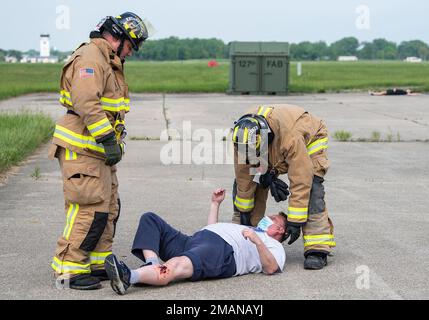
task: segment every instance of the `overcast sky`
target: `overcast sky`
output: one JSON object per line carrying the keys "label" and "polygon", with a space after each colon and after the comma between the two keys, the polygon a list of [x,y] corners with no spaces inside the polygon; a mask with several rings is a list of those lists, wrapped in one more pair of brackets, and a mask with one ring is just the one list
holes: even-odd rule
{"label": "overcast sky", "polygon": [[348,0],[217,0],[213,1],[199,0],[122,0],[118,1],[84,0],[54,0],[24,1],[2,1],[2,26],[0,30],[0,48],[24,50],[39,49],[39,34],[44,33],[51,34],[51,46],[63,51],[72,50],[79,44],[87,40],[89,33],[101,18],[107,15],[117,15],[126,11],[132,11],[149,20],[157,30],[153,40],[171,36],[209,38],[215,37],[226,41],[281,41],[294,42],[323,40],[330,43],[346,36],[353,36],[362,41],[384,38],[398,43],[405,40],[419,39],[429,43],[429,2],[422,0],[368,0],[364,1]]}

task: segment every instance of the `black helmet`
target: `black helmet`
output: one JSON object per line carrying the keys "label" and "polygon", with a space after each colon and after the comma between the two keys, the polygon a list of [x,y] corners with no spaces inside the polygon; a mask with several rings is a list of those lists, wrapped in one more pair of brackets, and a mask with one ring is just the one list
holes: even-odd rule
{"label": "black helmet", "polygon": [[267,141],[269,145],[272,141],[274,136],[269,126],[267,120],[263,116],[252,114],[246,114],[237,120],[233,129],[232,139],[234,144],[239,147],[241,145],[246,147],[240,150],[246,151],[247,158],[246,161],[248,161],[249,149],[253,150],[254,154],[259,157],[261,150],[261,144],[264,145]]}
{"label": "black helmet", "polygon": [[[115,17],[110,16],[106,17],[97,25],[96,30],[101,33],[104,31],[108,31],[110,33],[115,37],[119,39],[123,42],[126,40],[130,41],[135,51],[139,50],[142,44],[149,36],[147,26],[139,16],[131,12],[127,12]],[[123,43],[121,47],[122,50]]]}

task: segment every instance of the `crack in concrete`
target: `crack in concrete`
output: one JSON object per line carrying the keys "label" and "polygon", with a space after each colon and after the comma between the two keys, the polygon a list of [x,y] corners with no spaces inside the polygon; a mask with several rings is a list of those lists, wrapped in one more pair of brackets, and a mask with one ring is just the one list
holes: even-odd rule
{"label": "crack in concrete", "polygon": [[169,121],[167,117],[166,104],[166,100],[165,93],[163,93],[162,96],[162,109],[163,117],[165,122],[165,126],[167,131],[168,136],[168,140],[171,140],[171,138],[169,134]]}
{"label": "crack in concrete", "polygon": [[362,108],[362,110],[367,112],[370,113],[385,116],[393,119],[407,121],[414,123],[421,126],[428,127],[429,127],[429,124],[419,122],[416,120],[409,119],[405,118],[397,117],[392,115],[386,114],[382,112],[379,112]]}

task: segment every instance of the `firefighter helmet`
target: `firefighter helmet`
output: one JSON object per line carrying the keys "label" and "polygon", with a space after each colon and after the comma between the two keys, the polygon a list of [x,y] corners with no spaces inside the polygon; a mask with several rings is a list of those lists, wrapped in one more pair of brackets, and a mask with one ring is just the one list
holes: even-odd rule
{"label": "firefighter helmet", "polygon": [[147,22],[145,23],[139,16],[131,12],[127,12],[115,17],[108,16],[101,20],[97,26],[95,30],[101,33],[104,31],[107,31],[115,37],[121,41],[121,48],[122,50],[124,40],[129,40],[131,43],[135,51],[138,51],[143,43],[149,36]]}
{"label": "firefighter helmet", "polygon": [[266,143],[271,143],[274,136],[269,126],[267,120],[263,116],[252,114],[246,114],[237,120],[233,129],[232,139],[234,144],[238,146],[245,145],[245,149],[248,154],[250,149],[259,157],[261,153],[261,145],[266,145]]}

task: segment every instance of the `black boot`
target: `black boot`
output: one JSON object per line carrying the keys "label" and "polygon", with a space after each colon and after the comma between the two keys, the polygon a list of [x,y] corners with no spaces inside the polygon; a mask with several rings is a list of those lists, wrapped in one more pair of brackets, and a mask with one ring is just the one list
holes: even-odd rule
{"label": "black boot", "polygon": [[57,280],[58,284],[62,286],[64,288],[68,288],[78,290],[94,290],[99,289],[102,287],[99,279],[90,275],[91,274],[81,274],[72,277],[68,279],[65,279]]}
{"label": "black boot", "polygon": [[306,257],[304,263],[304,269],[313,270],[319,270],[323,268],[327,265],[327,255],[326,253],[312,252],[314,253],[309,253]]}
{"label": "black boot", "polygon": [[98,278],[101,281],[105,281],[109,280],[109,278],[106,271],[103,269],[99,270],[92,270],[91,272],[91,276]]}

